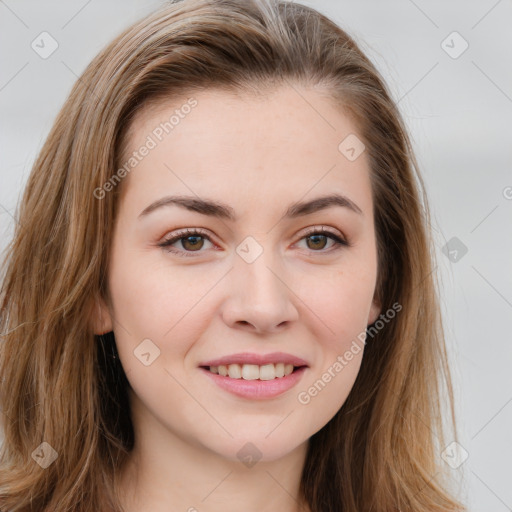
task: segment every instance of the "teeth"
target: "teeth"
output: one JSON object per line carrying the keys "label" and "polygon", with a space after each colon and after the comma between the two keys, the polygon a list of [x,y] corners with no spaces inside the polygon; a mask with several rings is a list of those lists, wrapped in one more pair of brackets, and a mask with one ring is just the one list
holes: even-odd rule
{"label": "teeth", "polygon": [[228,374],[230,378],[233,378],[238,379],[242,377],[242,370],[240,365],[238,364],[232,364],[228,366]]}
{"label": "teeth", "polygon": [[243,379],[248,380],[255,380],[260,378],[260,369],[258,365],[251,365],[247,364],[242,366],[241,375]]}
{"label": "teeth", "polygon": [[272,380],[276,378],[281,378],[289,375],[293,372],[294,366],[291,364],[278,363],[276,364],[267,364],[260,366],[252,364],[235,364],[214,366],[210,366],[209,368],[211,372],[223,376],[228,376],[231,378],[249,380]]}
{"label": "teeth", "polygon": [[259,376],[260,380],[273,380],[276,376],[276,372],[275,365],[273,364],[266,364],[268,365],[264,365],[259,368]]}

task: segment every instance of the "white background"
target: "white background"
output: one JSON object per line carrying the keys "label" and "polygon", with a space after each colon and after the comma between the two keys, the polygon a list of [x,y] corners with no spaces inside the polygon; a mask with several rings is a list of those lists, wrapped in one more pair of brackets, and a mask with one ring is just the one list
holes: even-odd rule
{"label": "white background", "polygon": [[[455,472],[464,478],[461,492],[472,511],[503,512],[512,510],[512,380],[511,376],[512,348],[510,329],[512,317],[512,198],[511,152],[512,88],[512,4],[510,0],[458,1],[397,0],[391,1],[326,0],[305,2],[330,16],[355,38],[384,75],[410,129],[429,194],[434,221],[447,339],[452,359],[463,446],[470,456]],[[76,79],[100,49],[127,25],[159,6],[161,2],[118,0],[26,1],[0,0],[0,249],[4,248],[13,231],[16,204],[36,155],[42,145],[56,115]],[[30,46],[43,30],[49,32],[60,46],[48,59],[42,59]],[[440,43],[456,30],[470,46],[455,60],[446,53]],[[456,263],[443,254],[442,247],[455,236],[469,249]],[[446,42],[457,53],[464,42],[451,35]]]}

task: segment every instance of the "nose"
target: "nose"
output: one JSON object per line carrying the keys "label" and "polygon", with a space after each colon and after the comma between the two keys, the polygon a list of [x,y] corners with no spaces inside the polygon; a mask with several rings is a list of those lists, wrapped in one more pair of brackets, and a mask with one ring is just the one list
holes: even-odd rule
{"label": "nose", "polygon": [[280,266],[275,264],[270,251],[265,250],[254,262],[250,263],[237,256],[235,260],[234,267],[227,277],[228,279],[226,294],[227,298],[223,305],[222,315],[224,322],[232,328],[243,329],[260,334],[267,334],[281,331],[298,319],[298,311],[294,304],[298,299],[291,288],[291,285],[285,282],[284,275]]}

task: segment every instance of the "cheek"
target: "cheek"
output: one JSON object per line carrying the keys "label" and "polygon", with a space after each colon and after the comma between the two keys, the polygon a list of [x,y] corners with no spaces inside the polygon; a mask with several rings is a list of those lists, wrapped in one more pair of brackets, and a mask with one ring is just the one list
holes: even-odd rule
{"label": "cheek", "polygon": [[[112,300],[115,331],[119,351],[132,352],[144,339],[150,339],[161,351],[160,361],[173,359],[178,354],[183,354],[187,351],[203,330],[209,319],[204,310],[204,300],[208,292],[219,278],[213,273],[206,273],[198,266],[190,266],[185,269],[179,269],[167,264],[164,257],[156,262],[144,252],[131,250],[124,251],[120,249],[113,253],[109,284]],[[129,358],[125,358],[129,369],[132,363]]]}
{"label": "cheek", "polygon": [[348,266],[348,262],[342,270],[330,272],[329,276],[314,274],[303,278],[301,282],[301,291],[300,296],[309,310],[317,316],[316,324],[320,330],[316,333],[317,339],[323,340],[334,349],[339,350],[366,329],[375,287],[375,273],[371,266],[355,265]]}
{"label": "cheek", "polygon": [[373,294],[374,275],[370,272],[360,271],[352,270],[339,272],[332,277],[328,284],[308,297],[307,304],[319,318],[311,323],[317,327],[315,334],[318,364],[313,368],[308,378],[303,380],[296,398],[308,431],[317,432],[332,418],[343,405],[351,391],[359,372],[364,352],[364,337]]}
{"label": "cheek", "polygon": [[[328,278],[315,275],[305,277],[302,282],[304,300],[308,307],[316,315],[306,314],[315,319],[311,324],[317,329],[314,334],[317,344],[318,365],[313,369],[308,379],[304,379],[297,396],[297,401],[303,409],[309,430],[317,431],[333,417],[347,399],[359,372],[364,352],[364,340],[368,318],[374,291],[376,272],[371,260],[354,257],[345,261],[342,269],[332,271]],[[313,287],[314,281],[322,283],[322,286]],[[311,290],[306,295],[305,290]]]}
{"label": "cheek", "polygon": [[326,265],[312,266],[297,274],[299,285],[299,296],[318,317],[318,323],[325,324],[326,330],[335,344],[346,341],[364,331],[368,322],[368,317],[374,296],[377,273],[377,257],[373,230],[368,227],[357,239],[352,247],[343,250],[338,258]]}
{"label": "cheek", "polygon": [[136,397],[135,406],[148,408],[153,416],[159,417],[165,424],[167,411],[175,411],[178,406],[182,417],[195,418],[198,414],[197,407],[185,390],[178,384],[186,381],[186,370],[182,364],[188,352],[198,338],[208,319],[204,314],[201,299],[213,284],[202,276],[189,268],[187,272],[173,270],[160,262],[155,264],[144,254],[132,250],[126,258],[121,252],[113,253],[113,263],[109,282],[113,307],[115,336],[120,360],[131,387]]}

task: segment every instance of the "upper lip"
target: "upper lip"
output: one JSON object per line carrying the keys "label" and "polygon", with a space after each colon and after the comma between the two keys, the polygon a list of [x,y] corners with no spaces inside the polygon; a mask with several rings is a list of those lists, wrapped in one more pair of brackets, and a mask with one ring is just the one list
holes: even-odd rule
{"label": "upper lip", "polygon": [[297,367],[304,366],[308,366],[307,362],[301,358],[293,355],[281,352],[277,352],[266,354],[246,353],[237,353],[201,363],[199,366],[217,366],[235,364],[252,364],[261,366],[267,364],[278,364],[276,363],[292,364]]}

